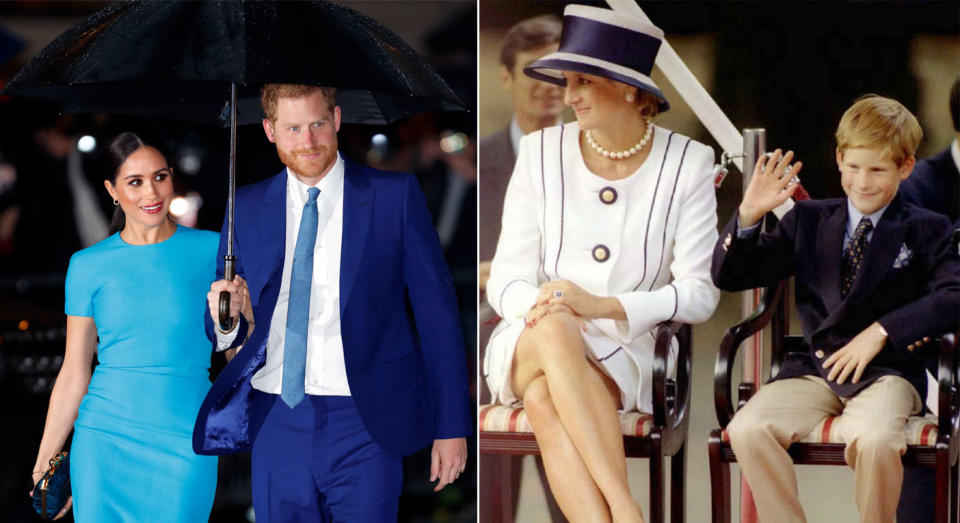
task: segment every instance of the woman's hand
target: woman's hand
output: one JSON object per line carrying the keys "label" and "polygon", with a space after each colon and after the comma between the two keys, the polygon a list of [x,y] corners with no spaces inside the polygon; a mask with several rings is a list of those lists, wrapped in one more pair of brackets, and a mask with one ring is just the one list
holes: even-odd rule
{"label": "woman's hand", "polygon": [[[44,476],[45,471],[37,469],[32,473],[32,477],[31,484],[35,487],[40,480]],[[32,487],[30,491],[30,494],[32,497],[34,488]]]}
{"label": "woman's hand", "polygon": [[800,173],[802,162],[798,162],[794,165],[790,174],[786,175],[786,170],[794,156],[793,151],[789,151],[783,155],[781,150],[777,148],[771,156],[761,155],[757,162],[751,179],[745,192],[739,208],[738,214],[740,227],[746,228],[755,224],[768,212],[779,206],[792,196],[799,184],[792,183],[793,177]]}
{"label": "woman's hand", "polygon": [[540,288],[540,293],[537,299],[537,305],[564,305],[570,308],[576,316],[587,319],[598,318],[608,318],[616,320],[626,320],[626,314],[619,300],[613,297],[602,297],[591,294],[572,282],[565,280],[545,282]]}
{"label": "woman's hand", "polygon": [[28,495],[32,498],[37,484],[43,476],[46,470],[36,469],[36,467],[32,474],[31,483],[31,488]]}
{"label": "woman's hand", "polygon": [[[35,487],[47,470],[36,469],[32,474],[31,484],[35,486],[29,491],[28,495],[32,498],[33,496]],[[72,496],[70,496],[62,509],[53,519],[56,520],[62,518],[69,512],[72,507]]]}
{"label": "woman's hand", "polygon": [[549,314],[558,313],[567,313],[573,316],[577,320],[581,330],[586,333],[586,325],[583,319],[578,315],[568,306],[561,304],[554,304],[547,303],[540,305],[534,305],[530,310],[525,317],[525,323],[527,328],[533,328],[540,319]]}
{"label": "woman's hand", "polygon": [[53,519],[55,520],[63,518],[72,508],[72,496],[70,496],[64,506],[61,510]]}
{"label": "woman's hand", "polygon": [[572,282],[565,280],[549,281],[541,285],[536,305],[557,304],[568,306],[576,315],[587,318],[597,317],[597,307],[598,297],[587,292]]}

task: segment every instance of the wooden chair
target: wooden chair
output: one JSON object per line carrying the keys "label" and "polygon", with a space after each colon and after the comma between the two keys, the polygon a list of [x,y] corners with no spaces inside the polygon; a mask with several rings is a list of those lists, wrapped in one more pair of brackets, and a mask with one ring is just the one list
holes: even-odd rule
{"label": "wooden chair", "polygon": [[[657,328],[652,380],[653,390],[653,413],[627,412],[620,416],[627,458],[650,458],[650,509],[649,522],[660,523],[664,522],[664,457],[670,456],[671,474],[670,501],[672,523],[684,522],[684,497],[685,447],[689,418],[691,369],[692,362],[691,345],[692,337],[690,325],[673,322],[663,322]],[[535,437],[522,408],[494,404],[482,406],[479,411],[479,450],[485,467],[492,467],[495,484],[486,486],[491,494],[490,505],[494,521],[513,522],[512,500],[515,495],[509,481],[513,455],[540,455]],[[667,377],[667,362],[671,341],[675,335],[678,340],[677,370],[675,379]]]}
{"label": "wooden chair", "polygon": [[[772,322],[771,376],[778,371],[786,352],[801,349],[803,337],[788,335],[788,287],[785,281],[766,289],[761,304],[752,315],[728,330],[720,345],[714,375],[716,416],[721,427],[711,432],[708,445],[711,480],[713,522],[729,523],[731,506],[729,463],[737,462],[724,429],[734,415],[730,386],[736,352],[743,342]],[[955,334],[948,334],[941,340],[939,350],[939,417],[911,417],[907,425],[908,448],[903,458],[904,465],[934,468],[936,479],[936,522],[957,522],[958,432],[960,428],[960,406],[958,402],[958,363]],[[835,417],[829,417],[816,427],[800,442],[791,445],[789,452],[795,464],[816,465],[846,465],[844,458],[844,445],[831,430]],[[739,385],[738,405],[742,406],[756,390],[756,384],[745,382]]]}

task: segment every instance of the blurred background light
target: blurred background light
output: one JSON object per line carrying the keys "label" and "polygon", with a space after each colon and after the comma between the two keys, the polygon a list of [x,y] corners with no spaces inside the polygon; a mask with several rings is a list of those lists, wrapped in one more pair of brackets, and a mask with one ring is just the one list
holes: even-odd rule
{"label": "blurred background light", "polygon": [[78,139],[77,146],[80,152],[89,153],[95,150],[97,144],[96,140],[93,136],[89,135],[84,135]]}

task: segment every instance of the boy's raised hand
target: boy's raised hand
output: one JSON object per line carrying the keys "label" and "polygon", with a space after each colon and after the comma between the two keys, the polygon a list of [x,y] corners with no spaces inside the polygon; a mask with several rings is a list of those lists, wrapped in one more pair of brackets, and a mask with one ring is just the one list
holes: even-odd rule
{"label": "boy's raised hand", "polygon": [[768,212],[782,204],[791,197],[799,184],[791,182],[794,176],[798,174],[802,167],[802,162],[797,162],[793,167],[789,176],[784,174],[794,155],[791,150],[784,154],[777,148],[771,156],[761,155],[757,162],[752,176],[739,207],[739,223],[741,228],[751,227],[758,222]]}

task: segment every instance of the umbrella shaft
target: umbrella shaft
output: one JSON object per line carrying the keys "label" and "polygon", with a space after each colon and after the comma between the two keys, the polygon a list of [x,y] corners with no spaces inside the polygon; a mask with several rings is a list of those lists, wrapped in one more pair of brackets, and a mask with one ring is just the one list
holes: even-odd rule
{"label": "umbrella shaft", "polygon": [[230,122],[230,148],[227,209],[228,216],[227,239],[227,257],[233,257],[234,214],[236,179],[237,113],[237,88],[236,83],[231,83]]}

